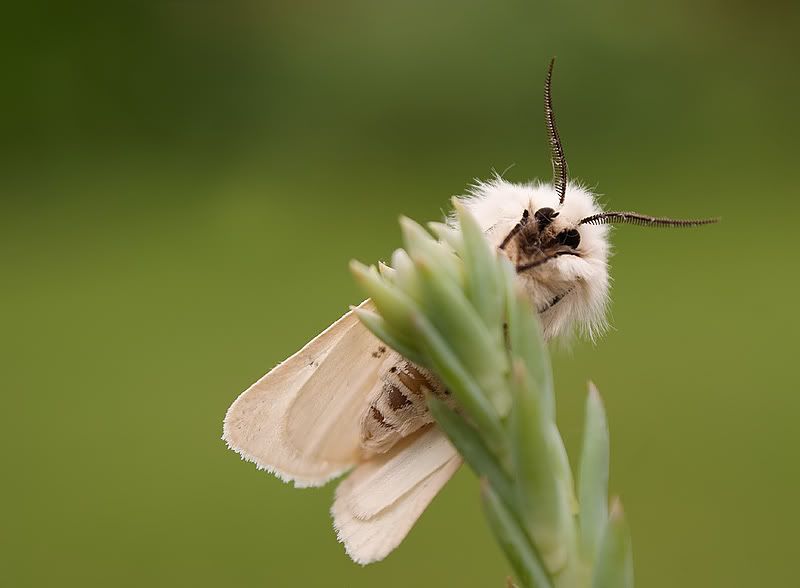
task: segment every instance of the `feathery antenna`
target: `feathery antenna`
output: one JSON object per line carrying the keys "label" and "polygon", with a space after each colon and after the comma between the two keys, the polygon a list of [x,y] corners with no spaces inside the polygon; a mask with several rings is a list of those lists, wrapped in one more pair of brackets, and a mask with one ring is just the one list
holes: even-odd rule
{"label": "feathery antenna", "polygon": [[591,224],[589,225],[599,225],[617,223],[634,224],[642,226],[665,227],[691,227],[712,224],[718,222],[719,218],[699,219],[676,219],[650,216],[634,212],[610,211],[583,218],[577,225]]}
{"label": "feathery antenna", "polygon": [[551,88],[552,76],[555,60],[554,56],[549,63],[546,77],[544,93],[546,125],[551,153],[551,160],[553,171],[553,184],[559,198],[559,204],[564,204],[568,175],[568,169],[563,148],[558,131],[552,104],[552,93]]}

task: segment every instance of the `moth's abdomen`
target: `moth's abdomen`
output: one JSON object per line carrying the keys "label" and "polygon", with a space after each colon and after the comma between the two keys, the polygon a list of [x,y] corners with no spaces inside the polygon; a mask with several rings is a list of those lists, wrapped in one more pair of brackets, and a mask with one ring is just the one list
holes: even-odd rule
{"label": "moth's abdomen", "polygon": [[428,410],[425,395],[431,393],[445,398],[447,393],[440,381],[430,372],[398,356],[398,361],[381,376],[381,383],[361,421],[361,446],[367,456],[385,452],[400,440],[434,421]]}

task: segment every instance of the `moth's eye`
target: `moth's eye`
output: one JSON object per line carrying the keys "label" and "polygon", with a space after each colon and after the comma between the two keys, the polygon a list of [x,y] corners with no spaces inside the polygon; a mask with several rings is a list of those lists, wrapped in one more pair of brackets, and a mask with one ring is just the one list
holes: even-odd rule
{"label": "moth's eye", "polygon": [[540,229],[541,229],[547,226],[557,217],[559,213],[552,208],[546,207],[540,209],[535,212],[534,217]]}
{"label": "moth's eye", "polygon": [[556,236],[556,240],[563,245],[574,249],[578,247],[580,243],[580,232],[576,229],[570,229],[563,231]]}

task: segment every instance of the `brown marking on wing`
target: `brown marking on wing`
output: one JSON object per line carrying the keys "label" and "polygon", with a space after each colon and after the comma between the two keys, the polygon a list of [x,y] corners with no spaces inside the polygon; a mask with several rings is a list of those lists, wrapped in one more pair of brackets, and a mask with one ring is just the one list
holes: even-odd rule
{"label": "brown marking on wing", "polygon": [[393,411],[397,411],[411,404],[411,402],[397,386],[392,385],[389,389],[388,399],[389,405]]}
{"label": "brown marking on wing", "polygon": [[394,429],[393,425],[387,421],[381,411],[375,406],[371,406],[370,411],[372,418],[376,421],[382,426],[390,429]]}
{"label": "brown marking on wing", "polygon": [[422,396],[426,390],[430,391],[433,387],[426,377],[410,364],[407,362],[399,372],[398,376],[402,383],[415,395]]}
{"label": "brown marking on wing", "polygon": [[385,346],[379,346],[375,352],[372,352],[372,357],[376,358],[380,358],[386,353],[387,349]]}

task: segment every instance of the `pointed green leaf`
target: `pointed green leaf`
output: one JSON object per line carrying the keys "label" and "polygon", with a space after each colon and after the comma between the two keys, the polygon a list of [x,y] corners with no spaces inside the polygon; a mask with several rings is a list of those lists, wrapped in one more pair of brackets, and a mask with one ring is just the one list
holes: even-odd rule
{"label": "pointed green leaf", "polygon": [[463,259],[463,238],[459,231],[446,223],[432,222],[427,224],[432,233],[443,242],[450,246],[453,251]]}
{"label": "pointed green leaf", "polygon": [[394,278],[395,278],[396,272],[393,268],[387,265],[383,262],[378,262],[378,269],[381,276],[388,281],[393,282]]}
{"label": "pointed green leaf", "polygon": [[[563,512],[572,515],[578,514],[578,501],[575,495],[573,476],[564,442],[555,423],[549,423],[546,429],[551,454],[554,460],[556,477],[560,484],[560,493]],[[574,538],[574,526],[569,524],[570,538],[571,542]]]}
{"label": "pointed green leaf", "polygon": [[410,317],[415,311],[415,303],[398,288],[384,280],[374,267],[368,267],[353,259],[350,264],[350,269],[359,284],[372,300],[380,314],[386,322],[396,338],[405,341],[413,340],[413,332]]}
{"label": "pointed green leaf", "polygon": [[[467,270],[465,274],[466,282],[466,290],[469,298],[486,325],[493,326],[500,324],[505,302],[502,282],[500,278],[496,252],[491,247],[476,220],[458,200],[454,199],[454,203],[463,239],[463,260]],[[496,336],[500,337],[499,331]]]}
{"label": "pointed green leaf", "polygon": [[505,505],[485,482],[482,486],[483,503],[487,519],[497,539],[513,568],[521,584],[527,588],[552,588],[553,583],[535,548],[530,542],[518,522]]}
{"label": "pointed green leaf", "polygon": [[425,359],[412,344],[399,338],[393,329],[381,316],[370,311],[356,307],[350,307],[362,323],[366,327],[377,337],[405,358],[419,365],[427,367]]}
{"label": "pointed green leaf", "polygon": [[620,501],[615,499],[611,507],[608,520],[595,564],[595,568],[592,583],[592,588],[633,588],[634,583],[633,574],[632,548],[629,533]]}
{"label": "pointed green leaf", "polygon": [[510,399],[505,386],[504,375],[507,369],[507,359],[498,337],[494,337],[457,284],[440,276],[428,265],[422,261],[414,259],[421,279],[422,297],[420,304],[426,314],[462,364],[469,372],[494,406],[497,413],[502,416],[506,415],[510,405]]}
{"label": "pointed green leaf", "polygon": [[488,479],[495,492],[506,504],[508,508],[515,508],[516,500],[511,480],[500,464],[500,458],[494,455],[481,438],[479,432],[473,427],[460,415],[443,401],[433,395],[429,395],[427,400],[430,409],[439,426],[447,435],[450,440],[461,455],[479,477]]}
{"label": "pointed green leaf", "polygon": [[605,412],[600,396],[593,384],[590,383],[586,404],[583,444],[579,465],[579,483],[578,488],[580,507],[579,522],[582,554],[587,561],[593,561],[603,534],[608,516],[609,443],[609,436]]}
{"label": "pointed green leaf", "polygon": [[456,399],[459,405],[471,419],[492,451],[497,455],[505,455],[505,435],[497,412],[476,381],[469,373],[443,337],[423,315],[416,315],[414,323],[421,347],[435,373],[439,376]]}
{"label": "pointed green leaf", "polygon": [[414,301],[418,300],[420,295],[419,277],[412,261],[407,252],[403,249],[398,249],[393,252],[391,259],[391,265],[395,271],[393,282],[407,297]]}
{"label": "pointed green leaf", "polygon": [[506,284],[507,308],[507,335],[511,355],[522,359],[540,395],[544,414],[548,420],[555,421],[555,404],[551,366],[548,352],[541,333],[541,327],[529,300],[517,283],[515,269],[504,259],[502,265]]}
{"label": "pointed green leaf", "polygon": [[400,221],[405,249],[413,260],[422,259],[437,273],[454,282],[460,287],[463,283],[463,263],[448,246],[436,241],[424,228],[410,219],[402,217]]}
{"label": "pointed green leaf", "polygon": [[519,510],[526,530],[542,557],[549,572],[555,573],[562,569],[567,560],[572,521],[568,503],[563,497],[558,472],[559,465],[554,457],[548,437],[550,424],[545,420],[542,412],[541,399],[521,360],[517,359],[513,366],[513,407],[510,417],[512,458],[516,476]]}

